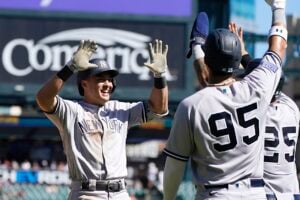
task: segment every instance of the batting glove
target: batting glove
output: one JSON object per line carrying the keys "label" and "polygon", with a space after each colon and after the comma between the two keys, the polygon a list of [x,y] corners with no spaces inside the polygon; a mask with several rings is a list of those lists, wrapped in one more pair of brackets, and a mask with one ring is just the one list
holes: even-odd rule
{"label": "batting glove", "polygon": [[192,54],[192,52],[193,46],[197,44],[204,45],[206,39],[208,35],[209,27],[209,21],[206,12],[200,12],[194,22],[190,37],[190,41],[189,50],[186,56],[188,58],[190,58]]}
{"label": "batting glove", "polygon": [[162,77],[163,75],[166,71],[168,67],[167,64],[167,59],[168,45],[165,44],[163,48],[163,42],[160,40],[155,40],[154,47],[153,47],[152,43],[149,43],[149,49],[150,59],[150,63],[144,63],[144,65],[150,69],[153,73],[155,78],[156,77]]}
{"label": "batting glove", "polygon": [[82,71],[92,67],[97,67],[97,65],[89,62],[90,59],[93,53],[95,53],[97,49],[97,46],[95,42],[91,40],[82,40],[81,39],[80,44],[77,50],[73,55],[71,59],[68,63],[67,65],[73,72]]}
{"label": "batting glove", "polygon": [[286,0],[265,0],[267,4],[269,4],[271,6],[272,10],[279,9],[285,9],[286,4]]}

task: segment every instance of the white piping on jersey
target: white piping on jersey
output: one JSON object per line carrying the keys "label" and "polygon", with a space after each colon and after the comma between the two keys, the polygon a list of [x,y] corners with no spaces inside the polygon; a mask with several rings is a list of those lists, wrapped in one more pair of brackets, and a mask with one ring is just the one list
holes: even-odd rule
{"label": "white piping on jersey", "polygon": [[187,156],[182,156],[177,154],[170,151],[165,148],[163,151],[166,155],[178,160],[183,161],[188,161],[189,159],[189,157]]}

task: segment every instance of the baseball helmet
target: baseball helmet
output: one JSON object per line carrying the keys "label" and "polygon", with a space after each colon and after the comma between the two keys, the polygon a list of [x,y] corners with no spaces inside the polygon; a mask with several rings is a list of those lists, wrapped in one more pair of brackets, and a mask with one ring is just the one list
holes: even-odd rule
{"label": "baseball helmet", "polygon": [[[89,62],[97,65],[97,67],[92,67],[87,69],[83,71],[79,71],[77,75],[77,84],[79,93],[82,97],[84,94],[84,90],[82,86],[81,85],[81,81],[86,79],[91,76],[95,76],[100,75],[104,73],[106,73],[110,75],[113,78],[119,74],[120,73],[116,70],[111,68],[105,60],[97,59],[93,59]],[[115,90],[116,86],[116,81],[117,80],[113,79],[113,87],[112,92]]]}
{"label": "baseball helmet", "polygon": [[212,71],[218,74],[232,74],[234,70],[238,68],[242,57],[241,52],[241,45],[238,36],[227,29],[219,28],[210,33],[207,38],[205,43],[202,48],[205,54],[204,58],[205,62]]}

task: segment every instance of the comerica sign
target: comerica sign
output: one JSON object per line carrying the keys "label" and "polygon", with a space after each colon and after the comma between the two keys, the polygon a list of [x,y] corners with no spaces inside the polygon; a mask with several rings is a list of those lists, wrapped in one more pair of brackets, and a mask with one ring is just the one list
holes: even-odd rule
{"label": "comerica sign", "polygon": [[[144,67],[144,63],[149,60],[148,47],[148,43],[152,42],[156,39],[160,39],[169,45],[168,60],[168,70],[166,75],[170,89],[173,91],[179,90],[185,92],[185,85],[187,69],[185,56],[187,44],[185,39],[186,35],[186,28],[184,23],[144,22],[140,21],[96,20],[61,19],[53,18],[0,17],[0,26],[5,28],[0,29],[0,94],[14,94],[16,86],[21,85],[24,89],[22,93],[32,95],[38,87],[63,67],[67,61],[69,61],[73,53],[78,47],[80,40],[89,39],[95,40],[98,46],[97,53],[93,56],[107,61],[110,66],[118,70],[120,74],[117,78],[118,87],[115,95],[120,95],[120,98],[134,98],[137,96],[143,96],[144,91],[152,86],[153,82],[152,75],[148,68]],[[72,92],[77,88],[72,84],[73,78],[67,82],[68,95],[76,95],[78,91]],[[174,96],[180,98],[175,92]]]}
{"label": "comerica sign", "polygon": [[[102,28],[82,28],[80,29],[67,30],[54,34],[50,35],[36,42],[31,39],[17,38],[10,41],[4,46],[2,56],[2,61],[4,69],[10,74],[14,76],[27,76],[35,70],[40,71],[50,70],[51,71],[57,71],[61,69],[61,63],[65,63],[71,58],[72,54],[77,48],[79,46],[72,46],[64,43],[77,41],[77,44],[83,38],[88,38],[96,41],[99,46],[97,53],[94,57],[100,58],[106,60],[113,68],[116,64],[116,58],[119,57],[120,61],[120,68],[118,69],[121,74],[136,74],[139,80],[150,80],[149,70],[138,62],[138,58],[146,62],[149,58],[146,44],[152,40],[149,36],[147,36],[132,32],[114,29]],[[13,60],[16,47],[24,51],[28,56],[28,66],[16,66]],[[176,80],[176,77],[167,72],[167,80]],[[40,53],[43,59],[39,61],[38,57]]]}

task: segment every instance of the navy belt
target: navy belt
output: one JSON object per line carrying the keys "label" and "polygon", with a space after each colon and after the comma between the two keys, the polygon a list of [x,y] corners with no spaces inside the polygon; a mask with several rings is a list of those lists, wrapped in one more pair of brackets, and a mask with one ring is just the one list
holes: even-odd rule
{"label": "navy belt", "polygon": [[123,185],[122,180],[118,180],[116,181],[96,181],[95,185],[91,186],[90,182],[82,182],[81,185],[81,189],[84,190],[94,191],[95,190],[99,191],[114,192],[118,192],[124,189],[125,189],[124,184]]}
{"label": "navy belt", "polygon": [[[263,179],[250,179],[250,186],[253,187],[264,187],[265,183],[264,183]],[[229,185],[230,184],[224,184],[220,185],[204,185],[205,189],[218,189],[227,188],[228,190]],[[234,183],[233,184],[234,186]]]}
{"label": "navy belt", "polygon": [[300,194],[294,194],[294,200],[300,200]]}
{"label": "navy belt", "polygon": [[[273,194],[267,194],[267,200],[277,200],[277,197]],[[294,195],[294,200],[300,200],[300,194],[294,194],[293,197]]]}

